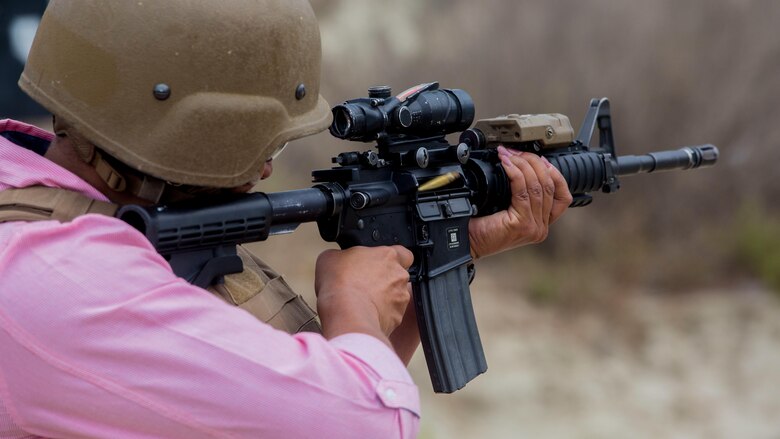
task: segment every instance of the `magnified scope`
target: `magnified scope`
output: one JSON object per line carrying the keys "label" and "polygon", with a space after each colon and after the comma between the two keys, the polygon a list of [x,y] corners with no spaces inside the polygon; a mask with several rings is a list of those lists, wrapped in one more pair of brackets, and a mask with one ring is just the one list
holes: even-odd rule
{"label": "magnified scope", "polygon": [[383,86],[369,88],[369,97],[350,100],[333,108],[333,120],[330,130],[331,134],[338,138],[356,141],[370,142],[384,136],[420,138],[440,136],[467,129],[473,121],[475,112],[474,104],[469,94],[459,89],[438,89],[438,82],[432,82],[419,85],[407,90],[395,97],[391,97],[391,87]]}

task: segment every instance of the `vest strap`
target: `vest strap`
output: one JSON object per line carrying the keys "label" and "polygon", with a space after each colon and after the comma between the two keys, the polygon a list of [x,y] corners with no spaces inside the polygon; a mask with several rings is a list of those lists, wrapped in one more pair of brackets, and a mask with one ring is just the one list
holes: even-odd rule
{"label": "vest strap", "polygon": [[119,207],[114,204],[93,199],[80,193],[60,188],[54,188],[38,186],[0,191],[0,222],[55,220],[63,222],[70,221],[81,215],[90,214],[100,214],[113,217]]}

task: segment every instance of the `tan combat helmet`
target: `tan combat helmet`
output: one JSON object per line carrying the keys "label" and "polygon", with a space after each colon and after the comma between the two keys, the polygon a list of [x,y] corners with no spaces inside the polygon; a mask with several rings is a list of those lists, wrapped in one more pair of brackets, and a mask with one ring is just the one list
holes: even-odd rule
{"label": "tan combat helmet", "polygon": [[82,136],[119,161],[143,173],[176,184],[210,187],[238,187],[256,178],[267,158],[286,142],[324,130],[332,120],[327,102],[319,95],[321,49],[319,31],[313,12],[307,0],[171,0],[159,1],[51,0],[41,23],[19,84],[22,89]]}

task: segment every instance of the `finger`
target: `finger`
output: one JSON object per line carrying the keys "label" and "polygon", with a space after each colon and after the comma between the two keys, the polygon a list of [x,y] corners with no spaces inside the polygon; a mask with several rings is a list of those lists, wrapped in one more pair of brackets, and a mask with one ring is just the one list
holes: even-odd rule
{"label": "finger", "polygon": [[505,146],[502,145],[498,147],[500,148],[504,148],[505,151],[509,154],[514,156],[518,156],[523,154],[523,151],[518,150],[510,147],[510,148],[505,147]]}
{"label": "finger", "polygon": [[542,204],[541,219],[546,229],[549,225],[550,215],[553,206],[554,190],[554,184],[550,175],[550,169],[552,166],[547,160],[542,157],[533,154],[529,154],[526,158],[533,168],[542,188]]}
{"label": "finger", "polygon": [[404,247],[399,245],[390,246],[396,251],[398,256],[398,260],[401,265],[406,269],[410,268],[414,261],[414,255],[411,251]]}
{"label": "finger", "polygon": [[[509,209],[504,213],[507,213],[524,224],[531,226],[535,225],[534,215],[532,207],[531,197],[527,187],[525,175],[512,159],[508,152],[503,155],[499,155],[504,169],[510,184],[511,197]],[[529,165],[526,172],[532,172]]]}
{"label": "finger", "polygon": [[543,190],[540,182],[535,170],[528,160],[532,160],[530,157],[526,158],[527,154],[517,156],[513,156],[509,158],[518,168],[524,177],[527,197],[530,202],[530,208],[535,222],[539,225],[544,223],[542,218],[543,198]]}
{"label": "finger", "polygon": [[553,181],[555,189],[553,206],[550,215],[550,224],[554,223],[566,210],[572,202],[572,196],[568,188],[568,184],[562,175],[554,166],[550,171],[550,175]]}
{"label": "finger", "polygon": [[[509,153],[499,155],[504,170],[509,180],[513,202],[516,199],[527,202],[529,198],[524,175],[521,170],[511,161]],[[530,212],[530,204],[528,209]]]}

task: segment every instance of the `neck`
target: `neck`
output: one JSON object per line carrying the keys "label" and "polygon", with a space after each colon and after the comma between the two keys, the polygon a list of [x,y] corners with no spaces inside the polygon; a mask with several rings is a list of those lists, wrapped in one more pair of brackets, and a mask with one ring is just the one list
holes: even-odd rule
{"label": "neck", "polygon": [[98,174],[93,167],[83,161],[77,154],[67,137],[62,137],[55,137],[45,155],[47,159],[66,169],[79,177],[103,194],[113,203],[121,205],[129,204],[150,205],[148,201],[123,192],[119,192],[112,190],[102,178]]}

